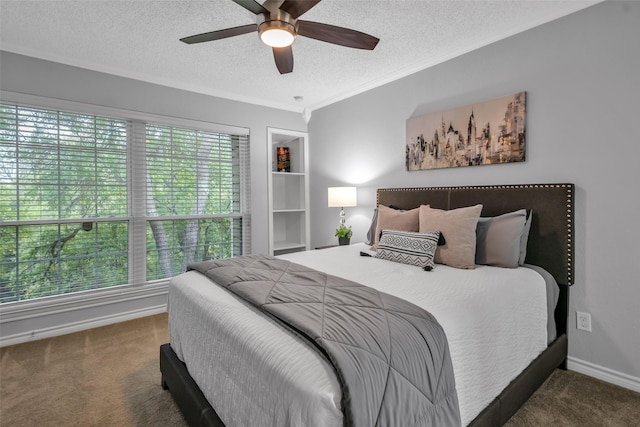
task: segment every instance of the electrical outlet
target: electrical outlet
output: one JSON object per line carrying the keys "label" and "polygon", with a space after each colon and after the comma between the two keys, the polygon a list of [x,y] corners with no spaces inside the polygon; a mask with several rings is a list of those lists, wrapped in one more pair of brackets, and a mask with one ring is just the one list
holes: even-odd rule
{"label": "electrical outlet", "polygon": [[592,330],[591,325],[591,317],[589,313],[576,311],[577,327],[577,329],[582,330],[589,332],[593,331]]}

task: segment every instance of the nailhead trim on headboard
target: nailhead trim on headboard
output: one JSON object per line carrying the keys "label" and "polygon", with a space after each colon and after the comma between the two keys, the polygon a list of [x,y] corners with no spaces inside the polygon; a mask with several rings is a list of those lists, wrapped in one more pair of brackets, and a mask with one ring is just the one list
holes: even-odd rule
{"label": "nailhead trim on headboard", "polygon": [[379,194],[382,192],[397,192],[401,193],[406,192],[443,191],[449,191],[448,197],[451,198],[451,191],[458,190],[476,190],[480,191],[485,190],[508,189],[552,189],[550,190],[562,189],[566,189],[566,228],[564,232],[566,237],[566,267],[565,271],[566,279],[566,284],[570,286],[574,283],[574,185],[567,183],[560,183],[558,184],[525,184],[503,185],[472,186],[434,187],[393,188],[382,188],[377,190],[376,197],[376,204],[379,204]]}

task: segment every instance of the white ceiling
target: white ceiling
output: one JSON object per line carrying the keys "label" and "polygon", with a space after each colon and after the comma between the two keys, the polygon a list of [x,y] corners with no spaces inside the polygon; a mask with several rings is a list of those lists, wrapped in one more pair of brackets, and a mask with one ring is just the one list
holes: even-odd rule
{"label": "white ceiling", "polygon": [[[309,113],[313,110],[452,58],[472,50],[592,5],[601,0],[446,0],[324,0],[299,18],[360,30],[381,39],[374,51],[352,49],[301,37],[294,42],[294,72],[280,76],[275,66],[271,50],[260,42],[257,33],[189,46],[178,40],[183,37],[210,31],[254,23],[255,15],[230,0],[0,0],[0,48],[4,50],[192,91],[289,110]],[[304,101],[295,101],[296,96],[302,96]]]}

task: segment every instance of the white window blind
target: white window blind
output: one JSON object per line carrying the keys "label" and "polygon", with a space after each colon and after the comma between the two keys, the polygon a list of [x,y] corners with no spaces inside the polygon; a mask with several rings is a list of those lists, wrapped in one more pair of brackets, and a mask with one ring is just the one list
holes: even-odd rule
{"label": "white window blind", "polygon": [[4,302],[99,288],[127,283],[128,248],[127,171],[125,159],[127,150],[126,122],[102,117],[2,104],[0,108],[0,189],[0,300]]}
{"label": "white window blind", "polygon": [[231,257],[243,253],[242,243],[243,217],[241,210],[241,179],[240,156],[241,145],[245,146],[247,138],[226,134],[158,125],[147,125],[146,132],[148,241],[147,258],[147,280],[170,277],[184,271],[187,265],[195,261]]}
{"label": "white window blind", "polygon": [[248,166],[248,136],[145,123],[138,120],[118,119],[3,103],[0,107],[0,303],[149,281],[180,274],[189,262],[238,255],[249,250]]}

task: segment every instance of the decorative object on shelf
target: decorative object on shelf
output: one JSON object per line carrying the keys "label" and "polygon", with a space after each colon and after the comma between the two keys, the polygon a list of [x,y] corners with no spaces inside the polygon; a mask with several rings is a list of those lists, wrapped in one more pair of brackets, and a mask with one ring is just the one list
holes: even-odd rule
{"label": "decorative object on shelf", "polygon": [[290,152],[289,147],[284,146],[276,147],[277,169],[278,172],[291,172],[290,161]]}
{"label": "decorative object on shelf", "polygon": [[339,241],[340,245],[344,245],[349,244],[349,240],[352,234],[351,227],[346,228],[345,221],[345,216],[344,207],[353,207],[357,206],[357,192],[356,187],[328,187],[328,207],[341,207],[339,227],[336,231],[335,236],[339,237]]}
{"label": "decorative object on shelf", "polygon": [[351,226],[347,227],[344,225],[340,225],[340,226],[337,230],[336,228],[335,236],[338,237],[339,243],[339,245],[349,245],[350,243],[350,238],[352,235],[352,231]]}
{"label": "decorative object on shelf", "polygon": [[488,101],[435,113],[409,118],[406,122],[406,144],[405,151],[406,171],[519,162],[525,161],[525,127],[526,93],[525,91]]}

